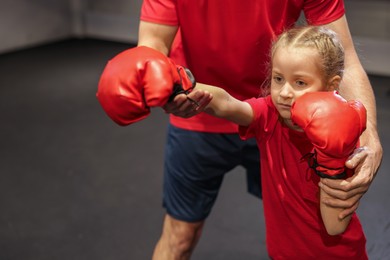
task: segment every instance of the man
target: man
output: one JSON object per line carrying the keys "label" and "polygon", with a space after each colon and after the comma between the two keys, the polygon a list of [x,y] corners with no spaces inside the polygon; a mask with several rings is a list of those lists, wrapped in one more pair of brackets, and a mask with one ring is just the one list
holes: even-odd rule
{"label": "man", "polygon": [[[190,69],[198,82],[218,86],[225,89],[233,96],[241,100],[261,94],[260,86],[266,80],[269,49],[272,40],[285,29],[294,26],[303,11],[309,24],[326,26],[338,33],[345,49],[345,73],[340,92],[346,99],[355,99],[363,102],[368,112],[367,129],[360,139],[363,148],[356,150],[351,158],[346,163],[347,168],[355,168],[355,175],[345,181],[325,179],[319,185],[332,199],[323,202],[332,207],[346,208],[338,217],[343,218],[356,211],[360,199],[368,189],[379,167],[383,152],[377,132],[375,100],[371,86],[355,51],[345,15],[344,4],[342,0],[275,1],[271,0],[255,1],[221,0],[208,1],[174,0],[145,0],[142,6],[138,46],[148,46],[170,56],[174,62]],[[247,168],[248,180],[255,180],[259,172],[259,157],[255,142],[240,140],[237,135],[237,126],[224,120],[213,118],[203,113],[187,119],[174,116],[178,115],[189,117],[197,113],[185,94],[180,94],[164,108],[171,113],[166,149],[163,202],[167,212],[164,221],[162,235],[155,248],[153,259],[189,259],[200,237],[205,220],[209,214],[217,196],[224,174],[240,164]],[[187,96],[195,100],[199,99],[196,89]],[[250,188],[253,193],[259,194],[258,190]]]}

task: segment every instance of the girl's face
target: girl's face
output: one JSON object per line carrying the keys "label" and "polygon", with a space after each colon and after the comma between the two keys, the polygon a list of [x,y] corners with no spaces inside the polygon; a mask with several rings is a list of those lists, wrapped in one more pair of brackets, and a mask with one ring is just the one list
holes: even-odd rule
{"label": "girl's face", "polygon": [[321,91],[328,91],[323,81],[323,76],[320,69],[320,60],[319,55],[316,50],[309,48],[299,48],[279,47],[273,55],[272,64],[271,91],[271,97],[274,104],[284,122],[291,128],[297,128],[291,121],[291,107],[297,98],[308,92]]}

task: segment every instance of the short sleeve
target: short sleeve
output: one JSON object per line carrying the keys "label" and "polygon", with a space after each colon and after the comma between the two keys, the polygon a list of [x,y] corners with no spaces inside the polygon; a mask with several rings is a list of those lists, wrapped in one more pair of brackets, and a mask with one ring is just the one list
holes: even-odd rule
{"label": "short sleeve", "polygon": [[314,25],[321,25],[330,23],[342,17],[345,13],[345,9],[343,0],[306,0],[304,6],[304,13],[307,20],[309,24]]}
{"label": "short sleeve", "polygon": [[156,23],[175,26],[178,25],[178,20],[176,10],[176,1],[172,0],[144,0],[142,6],[141,10],[140,19],[143,21]]}
{"label": "short sleeve", "polygon": [[257,132],[256,127],[256,118],[258,118],[258,114],[255,108],[256,106],[256,99],[254,98],[247,100],[244,101],[247,102],[251,106],[254,114],[254,118],[252,122],[249,126],[239,126],[239,135],[242,140],[246,140],[255,136],[256,132]]}
{"label": "short sleeve", "polygon": [[249,126],[243,127],[245,126],[239,126],[239,135],[241,139],[246,140],[253,137],[262,138],[264,134],[268,132],[269,128],[269,124],[272,120],[276,115],[276,111],[272,107],[270,96],[263,98],[253,98],[245,100],[252,108],[254,114],[254,118],[252,122]]}

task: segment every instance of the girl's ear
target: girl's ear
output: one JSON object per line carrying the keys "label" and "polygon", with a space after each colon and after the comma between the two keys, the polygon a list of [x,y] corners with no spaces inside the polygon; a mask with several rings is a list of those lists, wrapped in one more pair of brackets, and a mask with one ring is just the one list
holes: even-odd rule
{"label": "girl's ear", "polygon": [[333,77],[328,81],[327,87],[328,85],[328,91],[338,90],[341,80],[341,77],[338,75],[337,75]]}

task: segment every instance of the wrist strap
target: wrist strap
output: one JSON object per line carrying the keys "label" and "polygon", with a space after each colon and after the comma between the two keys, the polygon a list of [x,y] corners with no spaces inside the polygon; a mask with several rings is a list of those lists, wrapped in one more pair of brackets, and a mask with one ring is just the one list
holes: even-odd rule
{"label": "wrist strap", "polygon": [[344,179],[347,175],[345,170],[342,172],[338,174],[332,175],[330,175],[318,170],[317,168],[320,167],[330,170],[338,170],[345,169],[345,167],[341,168],[330,168],[319,164],[317,160],[317,154],[315,148],[313,153],[309,153],[302,157],[302,159],[306,159],[310,168],[314,170],[317,175],[323,178],[336,179]]}

